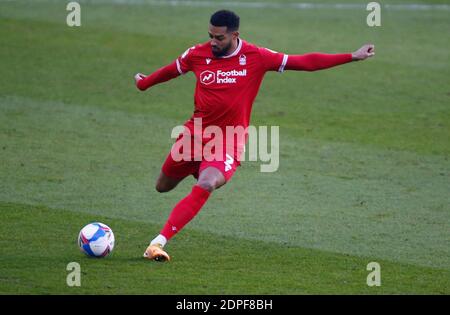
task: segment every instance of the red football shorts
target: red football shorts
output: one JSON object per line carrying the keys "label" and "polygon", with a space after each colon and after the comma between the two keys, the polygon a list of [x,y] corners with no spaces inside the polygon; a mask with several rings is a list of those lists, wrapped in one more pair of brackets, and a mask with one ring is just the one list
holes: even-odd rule
{"label": "red football shorts", "polygon": [[[184,138],[180,135],[173,146],[162,167],[162,172],[167,176],[176,179],[182,179],[192,174],[197,179],[203,170],[209,167],[213,167],[219,170],[224,176],[226,181],[229,181],[240,164],[234,157],[235,155],[233,150],[228,150],[229,154],[228,155],[226,147],[222,148],[222,154],[212,155],[201,153],[196,155],[194,147],[194,137]],[[184,150],[181,146],[181,141],[186,141],[187,138],[190,143],[191,150]],[[205,145],[201,142],[196,148],[201,148],[202,153]],[[180,154],[184,156],[180,161]]]}

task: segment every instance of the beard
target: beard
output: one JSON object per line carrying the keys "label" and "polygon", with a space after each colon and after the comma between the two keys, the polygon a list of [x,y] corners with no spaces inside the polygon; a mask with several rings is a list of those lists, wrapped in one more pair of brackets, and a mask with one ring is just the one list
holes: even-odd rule
{"label": "beard", "polygon": [[231,40],[230,43],[222,49],[218,50],[215,50],[211,47],[212,52],[215,57],[222,57],[228,54],[230,49],[231,49],[232,44]]}

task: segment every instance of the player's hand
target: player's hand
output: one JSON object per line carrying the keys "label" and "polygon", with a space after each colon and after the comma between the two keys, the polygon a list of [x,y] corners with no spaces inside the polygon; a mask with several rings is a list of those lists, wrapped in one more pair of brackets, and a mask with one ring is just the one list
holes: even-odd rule
{"label": "player's hand", "polygon": [[356,51],[352,53],[352,60],[355,61],[364,60],[375,55],[375,46],[372,44],[368,44],[364,45]]}
{"label": "player's hand", "polygon": [[137,73],[134,77],[136,85],[138,84],[138,82],[146,77],[145,75],[141,73]]}

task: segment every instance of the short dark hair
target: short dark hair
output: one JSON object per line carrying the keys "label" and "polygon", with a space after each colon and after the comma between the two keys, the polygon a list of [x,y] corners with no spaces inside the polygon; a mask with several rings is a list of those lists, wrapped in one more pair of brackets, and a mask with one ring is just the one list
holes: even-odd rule
{"label": "short dark hair", "polygon": [[234,13],[234,12],[227,10],[219,10],[212,15],[210,19],[210,24],[218,27],[225,26],[227,27],[227,31],[237,31],[239,28],[239,24],[240,20],[239,16]]}

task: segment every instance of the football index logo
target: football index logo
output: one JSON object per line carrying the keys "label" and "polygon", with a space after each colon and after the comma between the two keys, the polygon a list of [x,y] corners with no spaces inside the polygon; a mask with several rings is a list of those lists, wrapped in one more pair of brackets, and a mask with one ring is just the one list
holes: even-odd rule
{"label": "football index logo", "polygon": [[217,70],[217,73],[212,72],[214,71],[206,70],[200,73],[200,82],[203,84],[208,85],[216,81],[216,77],[217,78],[217,82],[215,83],[222,84],[230,84],[237,83],[237,77],[244,77],[247,75],[247,71],[248,70],[245,69],[241,70],[235,70],[227,71]]}
{"label": "football index logo", "polygon": [[226,154],[226,161],[224,162],[225,166],[225,172],[226,172],[232,169],[232,165],[234,162],[234,161],[233,157],[228,154]]}
{"label": "football index logo", "polygon": [[209,70],[205,70],[207,71],[203,71],[200,75],[200,82],[203,84],[208,85],[214,82],[215,80],[215,73]]}

